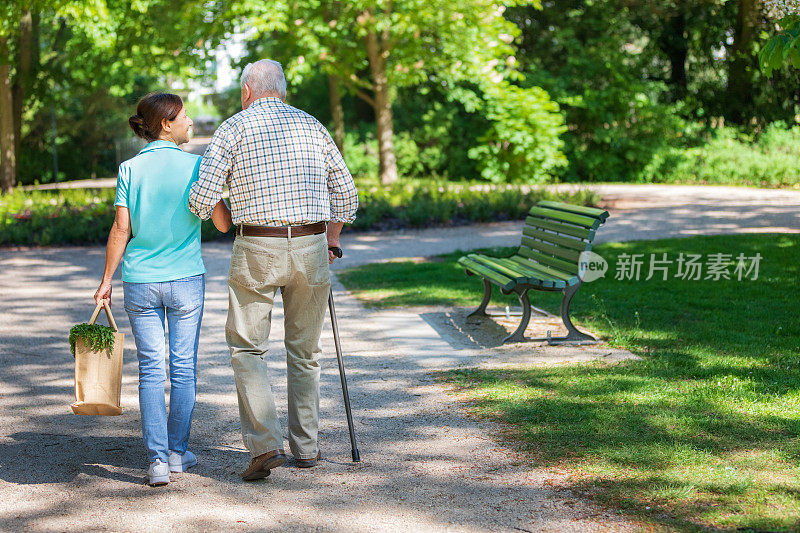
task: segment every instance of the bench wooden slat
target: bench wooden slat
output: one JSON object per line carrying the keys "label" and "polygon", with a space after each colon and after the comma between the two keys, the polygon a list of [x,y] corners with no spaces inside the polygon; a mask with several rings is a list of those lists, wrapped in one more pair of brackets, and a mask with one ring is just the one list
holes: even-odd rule
{"label": "bench wooden slat", "polygon": [[579,238],[591,241],[595,234],[596,230],[589,229],[584,227],[561,223],[556,221],[538,217],[528,216],[525,220],[526,225],[549,230]]}
{"label": "bench wooden slat", "polygon": [[579,280],[578,276],[576,274],[559,270],[518,255],[513,255],[508,260],[516,263],[522,266],[522,267],[542,272],[544,274],[563,281],[568,285],[576,284]]}
{"label": "bench wooden slat", "polygon": [[516,281],[511,279],[504,275],[483,265],[477,263],[466,257],[463,257],[458,260],[458,263],[473,272],[482,276],[499,285],[505,289],[510,291],[517,285]]}
{"label": "bench wooden slat", "polygon": [[535,240],[524,235],[521,240],[523,245],[533,250],[566,259],[567,261],[577,263],[580,255],[580,252],[544,242]]}
{"label": "bench wooden slat", "polygon": [[601,222],[600,220],[586,216],[559,210],[539,207],[534,207],[529,211],[529,215],[551,219],[568,223],[592,229],[596,229],[600,226]]}
{"label": "bench wooden slat", "polygon": [[[528,277],[529,283],[546,287],[563,288],[567,286],[567,280],[570,276],[567,274],[561,274],[557,276],[550,272],[546,272],[535,263],[524,258],[517,262],[511,258],[504,258],[497,260],[510,268],[518,270]],[[539,280],[545,283],[538,283],[537,280]]]}
{"label": "bench wooden slat", "polygon": [[564,246],[573,250],[580,251],[578,252],[589,250],[591,249],[591,244],[585,241],[566,236],[561,236],[535,228],[526,225],[523,229],[523,234],[530,237],[550,242],[551,243]]}
{"label": "bench wooden slat", "polygon": [[476,263],[486,266],[505,275],[518,283],[524,283],[528,277],[519,269],[516,269],[503,264],[496,258],[479,254],[469,254],[467,257]]}
{"label": "bench wooden slat", "polygon": [[563,281],[543,274],[532,271],[528,271],[532,276],[527,275],[522,266],[513,262],[506,263],[506,260],[498,258],[493,258],[485,256],[468,256],[474,260],[479,260],[494,269],[521,278],[517,280],[520,283],[525,283],[542,286],[550,288],[555,287],[560,284],[563,285]]}
{"label": "bench wooden slat", "polygon": [[574,264],[555,257],[538,252],[524,246],[522,246],[517,250],[517,255],[531,259],[550,267],[554,268],[558,270],[574,274],[578,274],[578,267],[577,262]]}
{"label": "bench wooden slat", "polygon": [[541,201],[536,204],[542,207],[565,211],[591,217],[600,220],[601,223],[606,221],[609,216],[608,212],[602,209],[584,206],[581,206],[552,201]]}

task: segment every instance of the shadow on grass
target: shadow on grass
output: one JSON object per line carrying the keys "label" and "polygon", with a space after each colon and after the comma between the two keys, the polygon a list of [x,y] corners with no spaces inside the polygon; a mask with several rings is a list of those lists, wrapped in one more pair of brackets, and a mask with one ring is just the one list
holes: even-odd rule
{"label": "shadow on grass", "polygon": [[800,452],[800,424],[794,410],[783,410],[763,394],[744,391],[737,393],[713,381],[684,378],[663,380],[652,372],[653,365],[645,359],[612,366],[587,365],[513,370],[460,370],[443,374],[443,378],[454,382],[471,398],[473,414],[503,422],[507,437],[531,455],[536,463],[574,472],[573,488],[597,498],[601,502],[672,524],[714,525],[791,530],[800,516],[800,493],[794,461]]}
{"label": "shadow on grass", "polygon": [[[797,398],[800,394],[800,269],[800,237],[793,235],[704,237],[602,245],[597,250],[609,263],[609,278],[582,286],[572,311],[578,322],[643,358],[614,365],[594,364],[564,367],[452,371],[442,377],[457,384],[472,403],[474,413],[503,422],[509,437],[542,463],[574,472],[573,487],[603,502],[639,513],[661,522],[684,527],[733,527],[749,530],[796,530],[800,525],[800,484],[796,462],[800,455],[800,427]],[[703,280],[657,279],[635,281],[614,280],[614,265],[622,254],[643,254],[646,265],[650,253],[676,259],[680,253],[700,254],[705,258],[716,253],[762,257],[758,279]],[[536,295],[533,303],[551,311],[557,309],[558,295]]]}

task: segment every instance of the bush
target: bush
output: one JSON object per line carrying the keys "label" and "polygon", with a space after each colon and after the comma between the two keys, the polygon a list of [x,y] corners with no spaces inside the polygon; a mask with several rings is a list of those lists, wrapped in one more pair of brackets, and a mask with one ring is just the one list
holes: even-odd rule
{"label": "bush", "polygon": [[[581,191],[571,194],[560,194],[524,186],[479,184],[472,182],[457,183],[429,180],[414,180],[388,187],[361,187],[359,193],[360,205],[355,223],[348,226],[348,230],[380,230],[432,226],[450,226],[473,222],[521,219],[533,203],[541,199],[560,199],[584,205],[595,205],[598,199],[591,191]],[[0,245],[104,244],[114,219],[114,189],[94,190],[25,191],[19,189],[0,197]],[[202,224],[202,239],[206,241],[232,236],[232,232],[221,234],[209,220]]]}
{"label": "bush", "polygon": [[[379,168],[378,145],[373,128],[367,128],[364,139],[360,141],[357,132],[347,132],[345,136],[344,151],[344,158],[351,173],[355,178],[377,178]],[[414,178],[422,176],[426,169],[423,161],[420,157],[420,150],[417,144],[408,132],[402,131],[394,135],[394,145],[399,177],[408,178]]]}
{"label": "bush", "polygon": [[[540,87],[523,88],[504,82],[488,85],[483,90],[469,86],[458,86],[450,95],[430,85],[424,85],[411,91],[401,91],[395,104],[395,128],[394,143],[398,174],[403,178],[423,178],[431,176],[443,176],[455,179],[482,179],[494,183],[545,183],[561,173],[567,164],[560,135],[566,130],[558,104]],[[374,177],[378,171],[378,151],[374,125],[361,123],[357,131],[347,131],[344,155],[352,174],[358,177]],[[466,107],[462,100],[470,102]]]}
{"label": "bush", "polygon": [[72,189],[52,192],[48,191],[25,192],[19,189],[0,197],[0,244],[36,245],[97,243],[105,241],[114,218],[113,200],[114,196],[114,189],[96,190]]}
{"label": "bush", "polygon": [[552,101],[546,91],[538,87],[522,88],[503,82],[486,87],[486,115],[492,122],[486,133],[477,140],[481,143],[469,150],[469,156],[476,160],[481,175],[485,180],[495,183],[523,182],[528,183],[546,183],[561,173],[567,162],[562,150],[564,144],[559,136],[567,130],[557,102]]}
{"label": "bush", "polygon": [[[471,84],[449,84],[445,87],[440,83],[429,82],[418,86],[399,89],[397,98],[393,104],[395,129],[399,133],[407,133],[416,145],[418,156],[407,174],[400,175],[413,177],[446,176],[460,180],[477,179],[480,174],[477,168],[477,162],[468,155],[469,149],[479,144],[478,138],[490,127],[491,121],[482,113],[476,112],[482,100],[477,87]],[[408,168],[401,161],[399,156],[399,168]]]}
{"label": "bush", "polygon": [[[41,246],[67,244],[75,245],[106,243],[115,215],[114,203],[115,189],[65,189],[54,191],[27,191],[17,189],[10,193],[0,196],[0,245],[36,245]],[[210,221],[205,221],[201,228],[203,240],[212,240],[224,236],[215,229]]]}
{"label": "bush", "polygon": [[771,124],[761,135],[755,137],[740,133],[733,128],[726,127],[715,130],[712,136],[706,143],[694,148],[662,150],[645,169],[643,176],[645,181],[667,183],[691,183],[744,185],[770,187],[792,186],[800,184],[800,175],[796,164],[800,157],[800,126],[787,127],[782,121]]}
{"label": "bush", "polygon": [[576,126],[565,136],[565,149],[570,165],[565,177],[568,181],[617,182],[637,182],[646,181],[646,170],[663,152],[683,150],[695,140],[695,128],[679,116],[677,106],[658,102],[657,84],[651,83],[633,87],[609,87],[599,90],[588,88],[578,97],[567,99],[571,105],[566,105],[568,121]]}
{"label": "bush", "polygon": [[415,227],[460,225],[475,222],[514,220],[523,218],[533,204],[542,199],[558,199],[583,205],[596,205],[599,199],[593,192],[584,190],[571,194],[554,192],[522,185],[500,185],[470,182],[456,182],[429,180],[405,181],[390,187],[362,187],[359,191],[359,208],[356,220],[350,227],[356,230],[383,230]]}
{"label": "bush", "polygon": [[365,140],[361,141],[357,132],[351,131],[347,131],[345,135],[344,150],[344,158],[351,173],[355,178],[376,178],[378,174],[379,164],[377,143],[373,132],[368,133]]}

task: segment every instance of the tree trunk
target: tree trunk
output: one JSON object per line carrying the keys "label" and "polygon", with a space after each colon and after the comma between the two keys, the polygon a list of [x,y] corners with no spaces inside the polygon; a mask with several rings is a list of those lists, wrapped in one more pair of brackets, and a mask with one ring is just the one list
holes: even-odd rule
{"label": "tree trunk", "polygon": [[344,115],[342,105],[339,83],[335,76],[329,74],[329,87],[331,112],[334,125],[334,133],[333,138],[340,152],[344,155],[344,139],[345,135],[344,126]]}
{"label": "tree trunk", "polygon": [[30,89],[33,42],[33,29],[34,23],[33,16],[30,10],[25,10],[21,18],[19,27],[20,31],[17,59],[17,70],[12,89],[13,117],[15,144],[15,154],[17,161],[20,157],[22,114],[25,98]]}
{"label": "tree trunk", "polygon": [[756,55],[753,51],[753,43],[756,35],[758,18],[760,13],[761,0],[738,0],[738,6],[737,17],[734,29],[734,40],[730,50],[727,91],[729,100],[729,120],[738,123],[746,122],[749,104],[752,100],[752,71],[755,65]]}
{"label": "tree trunk", "polygon": [[669,84],[672,89],[673,102],[681,100],[687,95],[687,83],[686,64],[688,53],[688,37],[686,33],[686,14],[682,11],[669,18],[662,31],[659,41],[659,46],[668,58],[671,67]]}
{"label": "tree trunk", "polygon": [[6,38],[0,36],[0,190],[7,193],[14,187],[16,180],[16,168],[13,111],[12,94],[10,78],[10,65],[8,59],[8,50]]}
{"label": "tree trunk", "polygon": [[378,43],[378,36],[374,31],[370,31],[367,36],[367,49],[373,83],[374,97],[373,106],[376,118],[377,132],[379,151],[379,170],[381,184],[390,184],[397,181],[397,171],[396,158],[393,141],[393,119],[385,61],[383,53]]}

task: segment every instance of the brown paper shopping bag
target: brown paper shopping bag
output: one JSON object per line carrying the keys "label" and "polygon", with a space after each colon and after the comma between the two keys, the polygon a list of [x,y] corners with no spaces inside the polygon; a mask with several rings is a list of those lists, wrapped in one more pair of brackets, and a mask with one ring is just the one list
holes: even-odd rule
{"label": "brown paper shopping bag", "polygon": [[[80,338],[75,342],[75,390],[76,400],[71,406],[74,413],[80,415],[90,415],[113,416],[122,414],[122,409],[120,405],[121,381],[124,335],[116,331],[114,335],[114,344],[113,349],[93,350]],[[94,324],[102,308],[104,308],[110,328],[118,330],[107,300],[103,300],[96,308],[88,324]]]}

